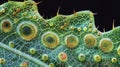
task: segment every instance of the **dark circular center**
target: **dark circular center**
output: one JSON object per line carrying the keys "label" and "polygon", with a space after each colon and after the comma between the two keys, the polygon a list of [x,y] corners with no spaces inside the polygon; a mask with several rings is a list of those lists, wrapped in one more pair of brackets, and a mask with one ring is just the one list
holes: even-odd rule
{"label": "dark circular center", "polygon": [[24,35],[28,35],[31,34],[32,31],[30,27],[26,26],[24,26],[22,30],[22,31]]}
{"label": "dark circular center", "polygon": [[53,37],[50,37],[50,36],[46,38],[46,41],[49,43],[53,43],[54,41]]}
{"label": "dark circular center", "polygon": [[4,27],[8,28],[9,26],[10,28],[10,23],[7,21],[4,22]]}

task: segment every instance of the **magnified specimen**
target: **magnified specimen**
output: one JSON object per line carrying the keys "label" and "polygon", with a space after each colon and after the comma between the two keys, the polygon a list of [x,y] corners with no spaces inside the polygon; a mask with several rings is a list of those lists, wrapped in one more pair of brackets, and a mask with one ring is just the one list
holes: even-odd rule
{"label": "magnified specimen", "polygon": [[70,15],[64,15],[58,14],[54,17],[50,19],[45,19],[38,13],[37,4],[35,1],[30,0],[26,0],[22,2],[14,1],[9,1],[1,5],[0,6],[0,67],[116,67],[120,66],[120,45],[120,26],[116,27],[109,31],[105,32],[100,32],[95,26],[94,15],[95,14],[88,10],[82,11],[80,11]]}

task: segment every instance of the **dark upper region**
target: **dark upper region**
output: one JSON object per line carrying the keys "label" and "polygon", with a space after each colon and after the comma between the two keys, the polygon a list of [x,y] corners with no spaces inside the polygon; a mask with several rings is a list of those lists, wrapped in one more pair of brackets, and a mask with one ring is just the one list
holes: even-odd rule
{"label": "dark upper region", "polygon": [[[57,11],[60,6],[60,10],[59,13],[62,14],[72,14],[74,9],[75,9],[76,13],[77,11],[86,10],[90,10],[95,13],[97,13],[97,15],[95,17],[95,24],[97,28],[99,26],[98,30],[99,29],[101,31],[103,31],[104,27],[106,31],[111,30],[112,28],[113,18],[115,21],[115,26],[119,26],[120,25],[119,21],[120,23],[119,17],[120,19],[120,11],[118,5],[119,7],[119,0],[108,0],[110,1],[106,0],[41,0],[37,1],[39,0],[35,0],[33,1],[38,2],[42,1],[43,2],[39,4],[38,7],[39,11],[42,17],[43,15],[45,19],[46,18],[50,18],[56,16]],[[8,0],[1,0],[0,3],[1,4],[6,3],[4,2],[8,2]],[[25,1],[23,0],[19,0],[20,1]],[[18,1],[16,0],[14,0],[16,1]]]}
{"label": "dark upper region", "polygon": [[[98,30],[99,29],[101,31],[103,31],[104,27],[106,31],[107,31],[112,29],[113,19],[115,20],[115,26],[119,26],[120,25],[119,21],[120,22],[119,18],[120,16],[120,12],[119,14],[120,10],[118,8],[119,4],[118,4],[119,2],[113,0],[109,1],[105,0],[51,0],[53,1],[49,0],[40,0],[44,2],[38,5],[39,11],[42,16],[44,15],[44,18],[50,18],[56,16],[57,11],[60,6],[60,10],[59,13],[62,14],[67,15],[65,14],[69,15],[67,14],[72,14],[74,9],[75,9],[76,13],[77,11],[86,10],[91,10],[93,12],[98,14],[95,17],[95,24],[97,28],[99,26]],[[34,0],[36,1],[38,0]]]}

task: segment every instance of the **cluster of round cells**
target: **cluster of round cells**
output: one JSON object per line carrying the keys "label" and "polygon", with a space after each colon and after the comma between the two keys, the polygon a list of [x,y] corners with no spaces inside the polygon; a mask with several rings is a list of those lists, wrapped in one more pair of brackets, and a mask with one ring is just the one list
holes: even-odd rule
{"label": "cluster of round cells", "polygon": [[[99,41],[99,45],[97,45],[97,41],[96,37],[93,34],[89,33],[85,35],[83,39],[84,41],[85,46],[88,47],[94,47],[98,46],[101,51],[105,53],[108,53],[112,51],[114,46],[112,41],[110,40],[112,39],[107,38],[103,38]],[[19,35],[23,40],[30,41],[34,39],[36,36],[37,38],[38,30],[38,29],[36,25],[30,21],[24,21],[20,23],[19,23],[16,29],[16,33],[19,34]],[[44,33],[43,33],[41,37],[41,41],[44,46],[50,49],[53,49],[60,45],[60,39],[59,35],[52,31],[48,31]],[[79,39],[76,35],[72,34],[67,34],[69,35],[65,36],[64,40],[65,44],[69,49],[73,49],[79,45]],[[0,25],[1,29],[4,33],[8,33],[12,31],[13,27],[13,24],[11,20],[9,19],[5,19],[1,21]],[[58,57],[59,61],[63,62],[67,62],[69,58],[68,57],[67,53],[63,52],[60,52],[58,55]],[[84,62],[84,61],[88,59],[86,59],[86,55],[84,53],[80,53],[77,57],[80,62]],[[96,62],[101,62],[102,58],[101,55],[97,54],[93,56],[93,60]],[[42,56],[42,60],[44,61],[48,61],[49,60],[49,56],[47,54],[43,54]],[[32,48],[29,51],[29,53],[33,55],[34,54],[36,53],[36,49]],[[21,67],[28,67],[28,62],[23,62],[22,64],[21,62]],[[5,64],[6,60],[4,58],[0,58],[0,64]],[[111,58],[111,62],[114,63],[118,62],[116,57],[112,57],[114,58]],[[13,48],[14,48],[14,42],[10,41],[12,42],[9,42],[9,46]],[[118,54],[119,56],[120,54],[120,46],[119,46],[116,51]],[[3,9],[0,10],[0,15],[6,11]],[[16,15],[20,10],[21,9],[16,9],[18,10],[14,13],[12,14]],[[65,25],[61,26],[61,29],[64,29],[65,26],[67,26],[67,24],[63,24]],[[54,67],[54,64],[52,63],[49,64],[50,67]],[[84,27],[83,30],[86,31],[87,29],[87,27]],[[94,24],[90,23],[89,25],[90,27]],[[79,31],[82,29],[80,28],[76,29]],[[74,27],[71,27],[71,29],[74,29]]]}
{"label": "cluster of round cells", "polygon": [[[37,34],[38,31],[36,26],[34,26],[36,25],[30,22],[23,22],[19,24],[17,28],[17,32],[20,36],[23,39],[27,41],[29,41],[35,38]],[[55,48],[60,44],[60,40],[58,35],[55,32],[49,31],[47,32],[46,32],[41,36],[41,40],[44,46],[51,49],[51,48]],[[106,53],[111,52],[113,48],[113,42],[108,38],[104,38],[100,40],[99,45],[98,45],[101,50],[102,51]],[[72,48],[78,47],[77,46],[79,42],[79,41],[78,37],[72,34],[70,34],[68,35],[64,38],[66,46],[71,49]],[[86,34],[84,37],[84,42],[87,47],[93,47],[98,46],[96,45],[97,41],[96,37],[92,34]],[[11,31],[13,26],[12,22],[8,19],[4,20],[1,23],[1,28],[3,31],[3,32],[7,33]],[[67,54],[64,52],[60,52],[58,55],[58,59],[62,62],[67,62],[68,58]],[[84,54],[79,54],[78,56],[78,60],[82,62],[84,62],[86,59],[86,55]],[[99,62],[103,59],[102,58],[99,54],[95,55],[94,54],[93,58],[95,62]],[[47,61],[49,59],[47,54],[44,54],[42,57],[42,59],[43,61]],[[32,48],[29,50],[30,54],[35,54],[36,52],[37,51],[33,48]],[[5,59],[4,58],[0,58],[0,64],[4,64],[5,63]],[[117,58],[113,57],[111,60],[111,62],[115,63],[117,62]],[[14,42],[9,42],[9,46],[11,47],[14,47]],[[118,47],[117,50],[118,55],[120,55],[120,47]],[[29,63],[25,62],[24,61],[23,65],[27,65]],[[50,65],[51,67],[54,66],[53,62],[52,64],[51,62]]]}

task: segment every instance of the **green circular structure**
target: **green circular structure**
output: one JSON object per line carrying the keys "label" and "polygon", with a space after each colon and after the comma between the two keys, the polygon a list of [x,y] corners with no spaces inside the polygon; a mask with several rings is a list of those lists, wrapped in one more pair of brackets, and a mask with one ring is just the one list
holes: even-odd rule
{"label": "green circular structure", "polygon": [[22,38],[23,39],[29,41],[35,38],[37,34],[38,31],[36,26],[34,26],[36,25],[30,22],[26,21],[21,23],[20,23],[17,28],[18,35],[19,34]]}
{"label": "green circular structure", "polygon": [[110,39],[106,38],[102,38],[104,39],[101,39],[99,43],[99,47],[103,52],[107,53],[112,51],[113,47],[113,43]]}
{"label": "green circular structure", "polygon": [[66,42],[67,47],[72,48],[74,48],[78,45],[79,41],[77,37],[75,35],[71,34],[69,35],[67,35],[65,39],[65,44]]}
{"label": "green circular structure", "polygon": [[96,43],[97,41],[94,35],[90,34],[86,34],[84,38],[84,41],[87,47],[92,47],[96,46]]}
{"label": "green circular structure", "polygon": [[45,32],[42,36],[41,38],[42,42],[46,47],[50,48],[54,48],[58,46],[60,41],[59,42],[59,38],[57,34],[53,32],[47,31],[49,32]]}
{"label": "green circular structure", "polygon": [[58,59],[62,62],[66,62],[68,59],[68,57],[66,53],[64,52],[60,52],[58,55]]}
{"label": "green circular structure", "polygon": [[7,19],[6,19],[2,21],[1,24],[1,28],[3,32],[7,33],[11,31],[13,27],[13,25],[11,21]]}

